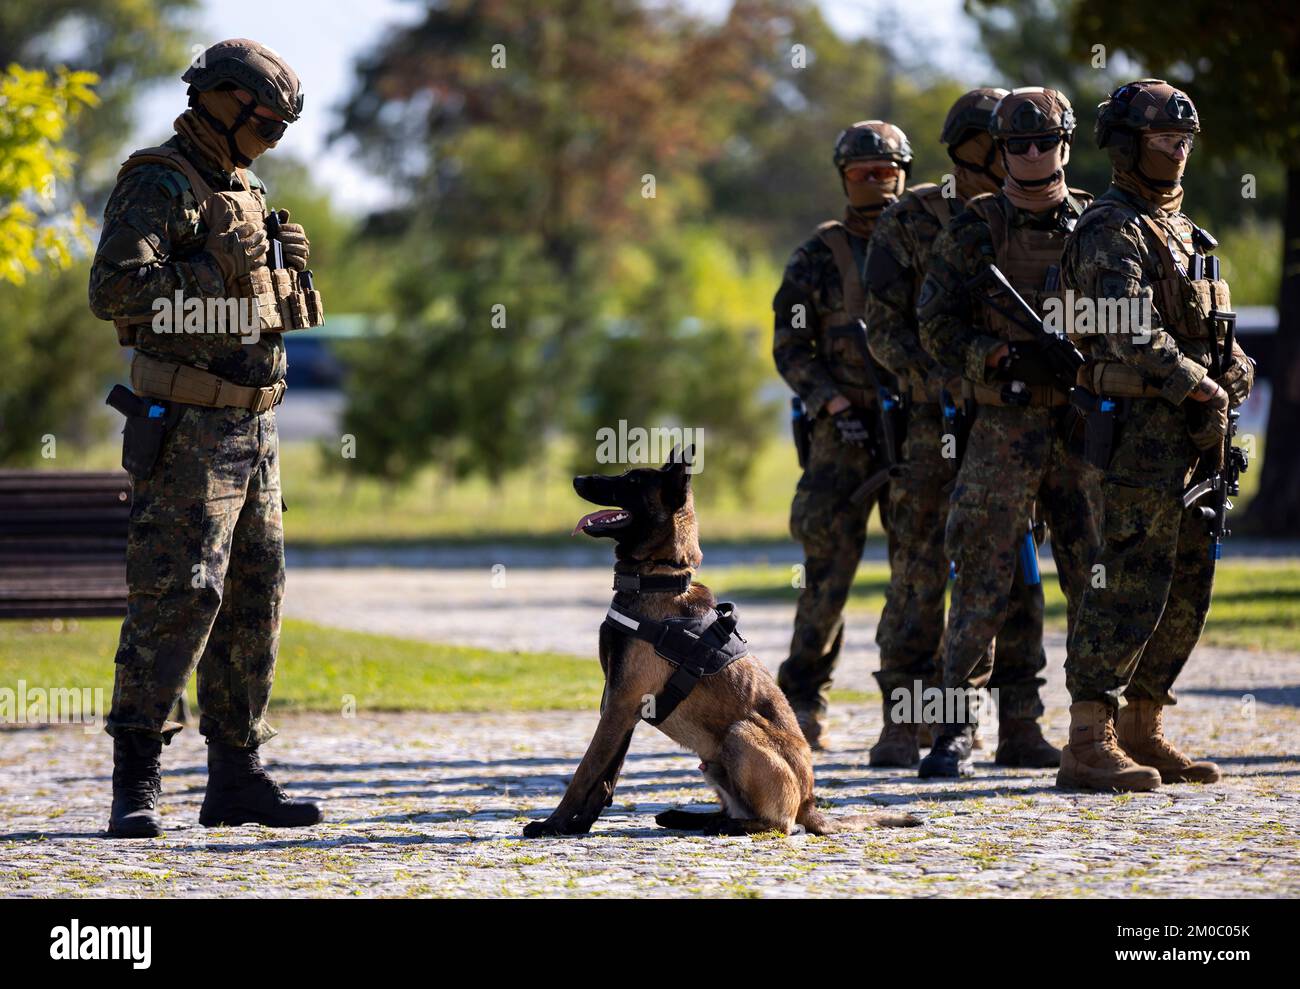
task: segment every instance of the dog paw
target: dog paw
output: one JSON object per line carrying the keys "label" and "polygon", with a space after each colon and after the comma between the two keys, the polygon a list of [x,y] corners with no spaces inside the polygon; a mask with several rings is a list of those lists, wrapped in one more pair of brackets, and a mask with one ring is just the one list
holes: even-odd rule
{"label": "dog paw", "polygon": [[527,824],[523,831],[523,837],[528,838],[551,837],[558,836],[563,833],[557,823],[548,818],[540,821],[533,821]]}

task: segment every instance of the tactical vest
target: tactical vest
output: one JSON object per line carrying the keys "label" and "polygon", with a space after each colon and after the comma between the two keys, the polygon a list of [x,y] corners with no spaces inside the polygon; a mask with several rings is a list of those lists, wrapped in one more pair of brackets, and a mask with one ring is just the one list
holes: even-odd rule
{"label": "tactical vest", "polygon": [[[237,297],[255,300],[260,333],[273,333],[323,325],[323,306],[320,293],[304,284],[299,272],[286,267],[276,268],[260,265],[237,281]],[[265,228],[268,212],[263,194],[257,190],[215,192],[186,157],[175,149],[161,146],[134,151],[119,169],[118,182],[131,169],[150,164],[161,164],[181,172],[187,179],[199,205],[200,217],[209,230],[224,231],[246,221]],[[114,319],[120,346],[135,346],[136,327],[151,323],[155,315],[153,311]]]}
{"label": "tactical vest", "polygon": [[1215,334],[1220,345],[1224,342],[1226,327],[1221,321],[1217,325],[1209,318],[1210,310],[1231,311],[1230,289],[1225,279],[1191,278],[1192,258],[1205,255],[1195,235],[1199,229],[1183,214],[1153,216],[1143,213],[1140,217],[1140,225],[1159,270],[1152,280],[1153,304],[1159,313],[1165,329],[1177,338],[1182,349],[1202,358],[1208,354],[1210,335]]}
{"label": "tactical vest", "polygon": [[830,251],[838,274],[841,288],[841,307],[828,315],[820,329],[824,351],[829,357],[824,363],[844,396],[856,406],[871,407],[877,400],[865,363],[860,334],[865,314],[866,298],[862,275],[845,227],[840,221],[827,221],[817,227],[817,236]]}
{"label": "tactical vest", "polygon": [[[986,194],[973,199],[965,206],[986,222],[990,230],[995,263],[1018,293],[1042,316],[1050,299],[1064,300],[1065,291],[1061,280],[1061,261],[1066,239],[1091,196],[1082,190],[1070,189],[1067,195],[1067,204],[1073,215],[1066,225],[1047,230],[1024,225],[1012,226],[1008,211],[1014,208],[1004,197]],[[977,318],[993,335],[1006,340],[1025,340],[1035,335],[987,306],[977,306]]]}

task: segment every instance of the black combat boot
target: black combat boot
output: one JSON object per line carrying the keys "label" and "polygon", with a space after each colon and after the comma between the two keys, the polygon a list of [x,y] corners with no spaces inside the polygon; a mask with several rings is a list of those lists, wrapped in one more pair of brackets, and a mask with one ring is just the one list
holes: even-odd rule
{"label": "black combat boot", "polygon": [[112,838],[148,838],[161,836],[163,832],[162,820],[157,808],[161,790],[160,755],[163,741],[138,732],[125,732],[114,739],[113,797],[107,833]]}
{"label": "black combat boot", "polygon": [[260,762],[257,747],[241,748],[210,740],[208,744],[209,777],[204,801],[200,811],[199,822],[206,827],[229,826],[256,823],[272,827],[301,827],[315,825],[323,819],[318,805],[308,801],[292,800],[270,776]]}
{"label": "black combat boot", "polygon": [[967,724],[946,724],[936,727],[938,736],[930,751],[921,761],[918,772],[919,778],[955,778],[974,776],[972,756],[974,737],[974,726]]}

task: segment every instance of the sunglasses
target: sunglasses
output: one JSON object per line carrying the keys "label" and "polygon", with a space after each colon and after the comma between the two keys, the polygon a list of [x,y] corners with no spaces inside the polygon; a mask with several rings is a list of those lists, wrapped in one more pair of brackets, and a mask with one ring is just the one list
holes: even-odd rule
{"label": "sunglasses", "polygon": [[847,180],[855,182],[868,181],[883,182],[895,179],[901,170],[897,163],[890,162],[882,162],[866,164],[850,165],[845,168],[844,175]]}
{"label": "sunglasses", "polygon": [[254,115],[251,119],[253,129],[264,141],[273,142],[277,141],[285,134],[288,124],[282,120],[276,120],[258,115]]}
{"label": "sunglasses", "polygon": [[1023,155],[1029,153],[1031,147],[1037,147],[1040,151],[1045,153],[1058,146],[1062,140],[1062,136],[1058,134],[1050,134],[1031,137],[1006,139],[1005,145],[1007,152],[1013,155]]}

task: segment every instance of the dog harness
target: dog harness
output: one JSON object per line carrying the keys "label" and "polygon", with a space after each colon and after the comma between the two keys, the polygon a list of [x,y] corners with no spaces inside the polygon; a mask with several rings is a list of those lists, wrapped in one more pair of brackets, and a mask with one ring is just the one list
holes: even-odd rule
{"label": "dog harness", "polygon": [[[653,716],[643,715],[644,720],[655,726],[662,724],[691,692],[702,677],[713,675],[749,652],[745,639],[737,632],[737,617],[733,603],[724,602],[700,617],[685,617],[660,620],[646,618],[612,603],[603,623],[615,631],[650,643],[658,654],[676,668],[663,690],[654,699]],[[642,575],[615,574],[615,590],[636,593],[667,591],[682,593],[690,586],[690,576]]]}

